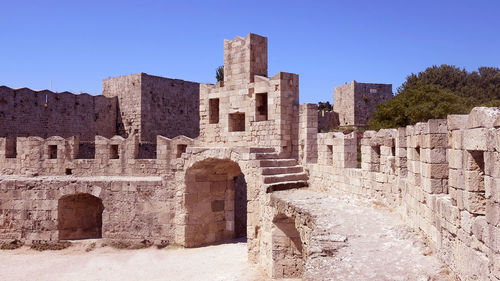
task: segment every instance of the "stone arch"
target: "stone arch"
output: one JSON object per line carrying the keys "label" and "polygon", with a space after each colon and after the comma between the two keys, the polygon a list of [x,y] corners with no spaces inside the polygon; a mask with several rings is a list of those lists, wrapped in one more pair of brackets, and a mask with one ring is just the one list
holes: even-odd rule
{"label": "stone arch", "polygon": [[76,194],[68,195],[61,197],[58,201],[58,226],[59,240],[78,239],[102,238],[102,215],[104,207],[100,198],[87,193],[78,193]]}
{"label": "stone arch", "polygon": [[298,278],[302,277],[305,262],[303,244],[300,234],[295,225],[295,220],[293,217],[289,217],[283,214],[278,214],[273,218],[272,231],[271,235],[272,237],[272,278]]}
{"label": "stone arch", "polygon": [[247,189],[245,177],[238,163],[229,159],[207,158],[189,166],[185,174],[185,187],[183,204],[186,217],[185,220],[184,243],[185,247],[194,247],[228,240],[239,237],[246,237],[247,213]]}

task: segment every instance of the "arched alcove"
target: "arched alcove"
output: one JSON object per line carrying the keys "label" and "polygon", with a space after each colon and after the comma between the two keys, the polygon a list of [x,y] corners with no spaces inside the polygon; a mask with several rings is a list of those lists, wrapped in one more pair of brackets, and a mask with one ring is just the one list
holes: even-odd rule
{"label": "arched alcove", "polygon": [[184,195],[184,208],[186,212],[185,239],[185,247],[194,247],[228,240],[240,237],[246,237],[247,213],[246,182],[238,163],[229,160],[213,159],[206,159],[191,166],[187,171],[185,177],[185,181],[186,187]]}
{"label": "arched alcove", "polygon": [[301,278],[304,270],[303,247],[299,232],[295,226],[295,220],[292,218],[282,214],[278,214],[273,220],[272,231],[272,278]]}
{"label": "arched alcove", "polygon": [[81,194],[68,195],[60,198],[58,202],[58,223],[59,239],[63,240],[74,239],[81,239],[102,238],[102,213],[104,209],[101,199],[86,193],[79,193]]}

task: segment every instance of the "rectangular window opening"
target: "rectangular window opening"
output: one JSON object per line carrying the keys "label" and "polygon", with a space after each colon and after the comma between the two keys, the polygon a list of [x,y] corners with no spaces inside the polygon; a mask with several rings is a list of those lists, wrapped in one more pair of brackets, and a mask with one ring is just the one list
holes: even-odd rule
{"label": "rectangular window opening", "polygon": [[72,175],[72,169],[68,168],[66,168],[65,173],[67,175]]}
{"label": "rectangular window opening", "polygon": [[245,131],[245,113],[232,113],[228,115],[228,120],[229,124],[228,128],[229,132],[234,132]]}
{"label": "rectangular window opening", "polygon": [[327,165],[332,165],[333,163],[333,145],[327,145],[327,156],[326,154],[327,160]]}
{"label": "rectangular window opening", "polygon": [[178,144],[177,147],[176,158],[180,158],[182,155],[182,154],[186,152],[187,146],[186,144]]}
{"label": "rectangular window opening", "polygon": [[268,119],[268,94],[266,93],[259,93],[257,94],[256,95],[256,121],[267,121]]}
{"label": "rectangular window opening", "polygon": [[110,159],[119,159],[119,145],[111,145],[110,148]]}
{"label": "rectangular window opening", "polygon": [[371,162],[372,162],[372,166],[371,171],[378,172],[380,171],[380,146],[372,146],[373,158]]}
{"label": "rectangular window opening", "polygon": [[[469,178],[476,180],[470,182],[474,184],[474,189],[480,192],[485,192],[484,180],[485,172],[484,151],[468,151],[469,155],[471,156],[468,162],[466,167],[466,171],[469,171]],[[471,179],[466,179],[469,180]]]}
{"label": "rectangular window opening", "polygon": [[48,155],[49,159],[57,159],[57,145],[49,145],[48,148]]}
{"label": "rectangular window opening", "polygon": [[6,146],[5,157],[8,158],[16,158],[17,156],[17,139],[15,138],[7,138],[6,141]]}
{"label": "rectangular window opening", "polygon": [[219,122],[219,98],[212,98],[214,99],[209,99],[209,124],[218,124]]}

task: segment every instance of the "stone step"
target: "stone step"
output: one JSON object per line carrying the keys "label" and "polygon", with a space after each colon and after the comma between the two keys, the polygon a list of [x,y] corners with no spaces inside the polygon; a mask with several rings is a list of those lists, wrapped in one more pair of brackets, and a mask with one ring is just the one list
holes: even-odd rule
{"label": "stone step", "polygon": [[279,157],[277,153],[273,152],[271,153],[258,153],[254,154],[255,158],[255,159],[259,160],[266,159],[275,159]]}
{"label": "stone step", "polygon": [[282,167],[267,167],[262,169],[262,175],[271,175],[284,174],[295,173],[299,173],[303,171],[303,167],[301,166],[284,166]]}
{"label": "stone step", "polygon": [[306,187],[308,187],[308,184],[306,180],[302,180],[298,181],[289,181],[279,182],[271,184],[266,185],[266,193],[270,193],[276,191],[284,190],[295,189]]}
{"label": "stone step", "polygon": [[271,153],[275,152],[275,150],[274,148],[264,147],[250,147],[249,150],[250,153]]}
{"label": "stone step", "polygon": [[266,159],[264,160],[260,160],[260,167],[278,167],[289,166],[293,166],[297,165],[297,160],[295,159]]}
{"label": "stone step", "polygon": [[285,182],[290,181],[294,181],[307,180],[308,176],[305,172],[300,172],[302,173],[290,173],[286,174],[270,175],[264,176],[264,183],[268,184],[269,183]]}

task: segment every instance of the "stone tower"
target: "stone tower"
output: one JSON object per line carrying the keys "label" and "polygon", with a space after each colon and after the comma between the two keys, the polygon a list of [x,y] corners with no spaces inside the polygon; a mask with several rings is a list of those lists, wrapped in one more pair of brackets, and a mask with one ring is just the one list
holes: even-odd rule
{"label": "stone tower", "polygon": [[250,33],[246,38],[243,38],[238,36],[233,40],[224,40],[224,84],[231,83],[235,84],[240,83],[249,83],[254,82],[254,76],[257,75],[267,77],[268,73],[267,65],[268,61],[267,56],[267,38],[265,37]]}
{"label": "stone tower", "polygon": [[369,122],[371,119],[376,106],[392,98],[392,84],[359,83],[353,80],[350,84],[346,84],[334,88],[334,106],[333,111],[338,114],[340,126],[344,126],[367,127]]}

